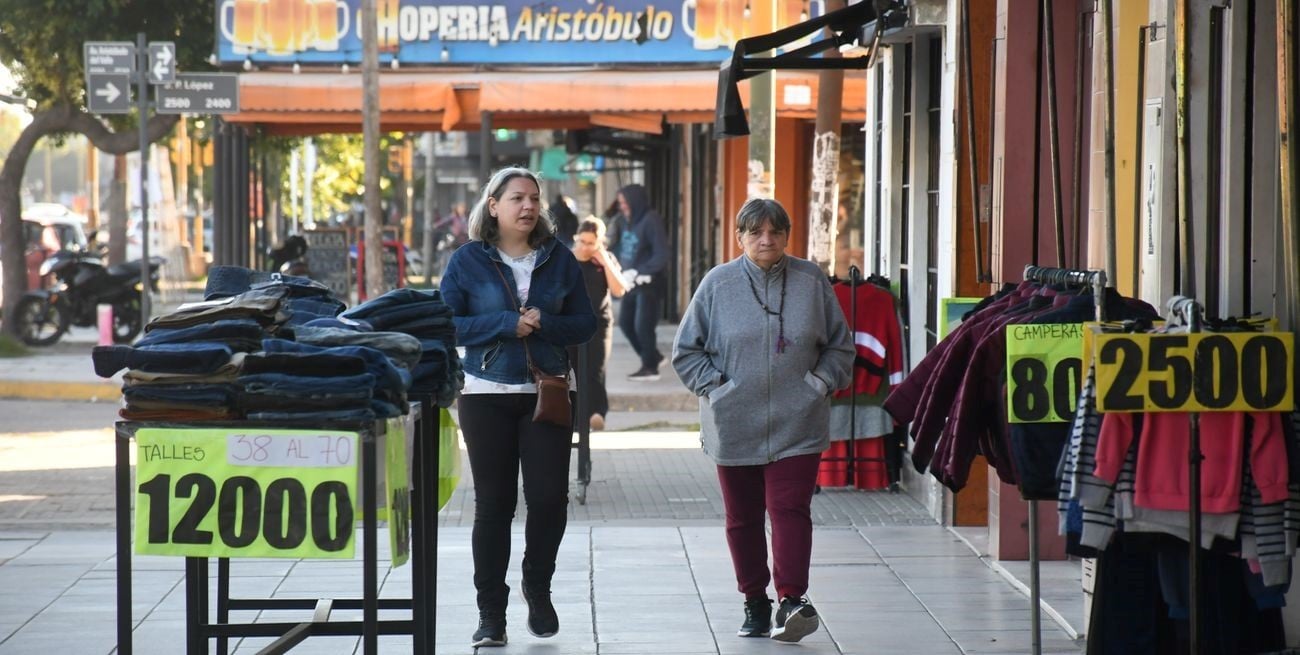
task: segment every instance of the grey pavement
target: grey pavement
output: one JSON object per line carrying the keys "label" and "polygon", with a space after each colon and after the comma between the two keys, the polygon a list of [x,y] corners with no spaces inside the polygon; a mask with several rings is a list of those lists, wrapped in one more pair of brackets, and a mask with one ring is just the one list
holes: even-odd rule
{"label": "grey pavement", "polygon": [[[734,637],[743,615],[723,534],[723,513],[713,465],[698,449],[696,400],[683,390],[665,365],[661,381],[634,383],[624,378],[637,364],[618,335],[608,383],[614,406],[606,431],[592,436],[592,480],[585,490],[574,481],[568,531],[560,555],[554,591],[563,629],[547,641],[527,635],[522,602],[511,601],[509,644],[501,653],[590,654],[712,654],[790,652],[778,643]],[[941,528],[908,494],[829,489],[813,498],[814,546],[810,596],[822,615],[824,627],[797,647],[808,653],[1028,653],[1029,607],[1022,564],[993,562],[985,553],[980,531]],[[0,655],[115,652],[112,431],[115,402],[75,402],[66,401],[0,400],[0,587],[10,593],[0,594]],[[470,551],[473,487],[467,468],[456,493],[439,516],[437,653],[464,653],[475,622]],[[181,653],[184,627],[183,560],[135,555],[133,616],[136,653]],[[290,560],[236,560],[232,566],[232,594],[247,597],[358,597],[361,563],[354,561]],[[1044,563],[1044,653],[1080,653],[1081,603],[1077,562]],[[33,358],[0,361],[0,380],[18,380],[10,388],[33,385],[18,372],[63,358],[65,379],[47,380],[67,388],[90,381],[87,337],[76,335],[67,343]],[[382,595],[409,596],[411,566],[388,570],[387,534],[380,534]],[[296,653],[360,653],[357,638],[314,636],[292,651]],[[310,618],[302,612],[235,612],[234,621],[279,621]],[[510,584],[517,587],[525,510],[521,498]],[[410,637],[381,637],[380,653],[407,652]],[[234,652],[251,654],[271,640],[247,639],[231,644]],[[660,348],[670,345],[674,326],[660,326]],[[357,613],[335,612],[334,618],[357,618]]]}

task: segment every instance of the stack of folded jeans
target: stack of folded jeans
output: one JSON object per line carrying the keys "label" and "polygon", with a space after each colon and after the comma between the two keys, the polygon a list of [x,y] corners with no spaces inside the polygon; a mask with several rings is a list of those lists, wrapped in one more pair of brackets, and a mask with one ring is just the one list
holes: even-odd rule
{"label": "stack of folded jeans", "polygon": [[[363,371],[369,378],[350,381],[352,391],[364,391],[374,418],[388,418],[402,415],[408,412],[407,393],[411,383],[411,373],[395,363],[383,351],[367,346],[321,346],[274,338],[263,340],[263,351],[267,354],[323,354],[360,359],[363,363]],[[331,381],[331,391],[335,387]]]}
{"label": "stack of folded jeans", "polygon": [[216,266],[210,270],[205,292],[205,300],[210,301],[264,289],[278,289],[284,292],[277,324],[291,326],[301,325],[318,318],[331,318],[337,316],[346,306],[343,302],[333,297],[328,287],[309,278],[271,273],[264,273],[237,266]]}
{"label": "stack of folded jeans", "polygon": [[438,291],[403,288],[394,290],[342,313],[343,318],[365,321],[376,330],[404,333],[417,339],[421,347],[421,356],[412,370],[412,391],[434,394],[438,406],[449,407],[464,384],[464,374],[456,348],[455,331],[451,308],[444,303]]}
{"label": "stack of folded jeans", "polygon": [[358,356],[328,351],[316,352],[263,352],[246,356],[237,380],[239,409],[251,420],[373,420],[376,416],[372,403],[376,382],[375,376],[369,373],[366,360]]}
{"label": "stack of folded jeans", "polygon": [[232,418],[236,388],[234,381],[243,353],[235,353],[228,344],[217,341],[192,341],[172,343],[154,343],[136,347],[114,346],[95,347],[92,354],[96,374],[109,378],[123,368],[130,369],[124,377],[122,417],[131,420],[207,420]]}

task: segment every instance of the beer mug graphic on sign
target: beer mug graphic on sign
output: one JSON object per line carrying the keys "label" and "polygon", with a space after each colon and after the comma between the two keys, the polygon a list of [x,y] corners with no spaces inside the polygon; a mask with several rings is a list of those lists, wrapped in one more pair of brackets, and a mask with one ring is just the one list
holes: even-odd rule
{"label": "beer mug graphic on sign", "polygon": [[[721,34],[718,16],[718,0],[683,0],[682,15],[681,19],[684,32],[693,39],[695,50],[713,50],[726,44]],[[694,23],[689,19],[692,9],[694,14]]]}
{"label": "beer mug graphic on sign", "polygon": [[308,0],[308,6],[312,38],[307,45],[321,51],[335,51],[339,49],[340,41],[350,28],[350,13],[347,4],[342,0]]}
{"label": "beer mug graphic on sign", "polygon": [[265,23],[266,45],[269,55],[289,55],[303,48],[309,41],[310,23],[307,12],[308,8],[306,0],[268,0]]}
{"label": "beer mug graphic on sign", "polygon": [[222,36],[232,43],[232,50],[238,54],[248,54],[264,46],[265,22],[267,0],[225,0],[220,4],[219,21]]}

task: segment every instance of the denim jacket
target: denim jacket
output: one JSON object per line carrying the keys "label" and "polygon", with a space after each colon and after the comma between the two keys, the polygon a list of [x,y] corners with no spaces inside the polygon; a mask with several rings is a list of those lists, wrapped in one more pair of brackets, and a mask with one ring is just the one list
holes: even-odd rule
{"label": "denim jacket", "polygon": [[[464,367],[467,374],[490,381],[508,384],[524,384],[532,381],[527,365],[523,343],[515,334],[520,314],[516,308],[517,289],[513,275],[494,245],[479,241],[471,241],[454,252],[442,278],[441,291],[443,299],[453,310],[458,345],[466,347]],[[527,305],[541,311],[541,328],[527,338],[534,364],[545,373],[561,376],[570,370],[566,347],[586,343],[595,334],[596,322],[576,258],[554,238],[540,246],[537,263],[532,275]]]}

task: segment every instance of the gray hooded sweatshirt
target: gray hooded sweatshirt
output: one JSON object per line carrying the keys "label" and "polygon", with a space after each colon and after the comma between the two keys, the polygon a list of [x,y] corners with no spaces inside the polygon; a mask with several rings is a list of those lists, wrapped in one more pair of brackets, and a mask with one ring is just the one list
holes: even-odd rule
{"label": "gray hooded sweatshirt", "polygon": [[[680,324],[674,343],[672,365],[684,384],[700,398],[702,450],[722,466],[764,465],[788,457],[822,452],[828,447],[829,393],[848,385],[855,354],[846,320],[826,276],[814,263],[788,255],[766,272],[744,255],[712,269],[701,282]],[[776,352],[780,321],[760,307],[755,294],[773,311],[781,309],[782,277],[787,275],[784,310],[784,333],[787,344],[783,353]]]}

